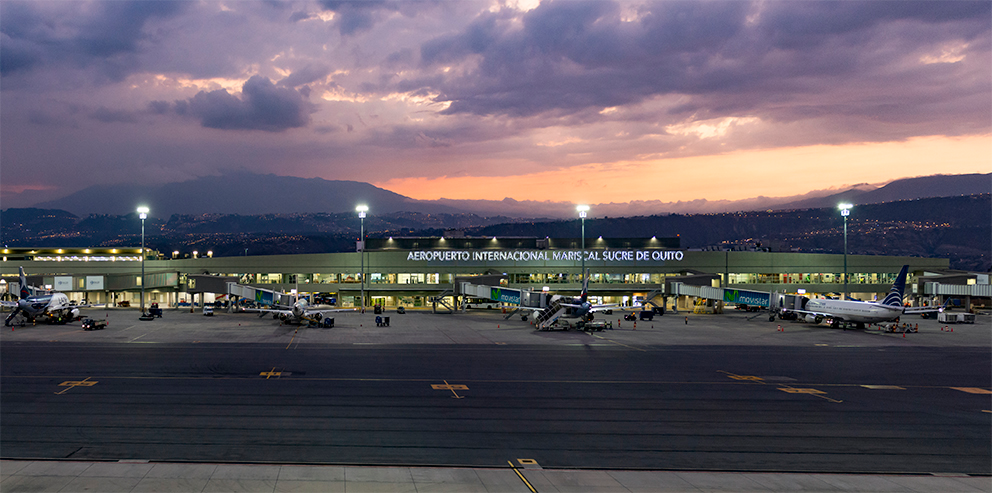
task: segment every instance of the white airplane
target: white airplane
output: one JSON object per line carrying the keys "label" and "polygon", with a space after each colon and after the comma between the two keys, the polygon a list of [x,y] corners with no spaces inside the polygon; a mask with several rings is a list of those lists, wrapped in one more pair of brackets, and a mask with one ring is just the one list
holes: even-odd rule
{"label": "white airplane", "polygon": [[260,312],[259,317],[264,316],[267,312],[273,314],[274,318],[279,318],[283,323],[300,324],[304,321],[318,323],[325,317],[327,313],[351,311],[355,311],[355,309],[315,309],[310,306],[308,301],[304,298],[298,298],[291,307],[284,307],[277,309],[246,309],[247,312]]}
{"label": "white airplane", "polygon": [[[559,300],[559,307],[566,307],[566,312],[558,318],[577,318],[584,321],[591,321],[594,317],[593,313],[620,307],[616,304],[592,304],[588,299],[588,292],[589,270],[587,270],[583,280],[581,293],[578,297],[574,297],[567,301],[568,297],[558,296],[552,297],[552,305],[555,300]],[[532,311],[532,317],[536,318],[547,308],[536,308],[520,306],[519,309]]]}
{"label": "white airplane", "polygon": [[47,319],[49,323],[65,324],[80,316],[79,308],[87,307],[95,305],[71,305],[67,296],[63,293],[54,292],[42,295],[31,295],[31,290],[26,283],[26,277],[22,266],[19,270],[20,293],[19,301],[3,301],[1,305],[15,309],[5,320],[5,326],[12,326],[18,315],[23,315],[22,326],[24,322],[33,324],[39,319]]}
{"label": "white airplane", "polygon": [[[943,311],[943,307],[904,307],[902,302],[908,270],[908,265],[904,265],[892,286],[888,295],[880,302],[868,302],[848,300],[813,299],[805,302],[803,309],[781,309],[780,318],[789,318],[791,312],[807,322],[819,324],[825,319],[831,319],[833,327],[838,327],[843,323],[855,323],[858,329],[865,329],[865,324],[896,321],[903,315],[930,313]],[[774,321],[774,313],[770,318]]]}

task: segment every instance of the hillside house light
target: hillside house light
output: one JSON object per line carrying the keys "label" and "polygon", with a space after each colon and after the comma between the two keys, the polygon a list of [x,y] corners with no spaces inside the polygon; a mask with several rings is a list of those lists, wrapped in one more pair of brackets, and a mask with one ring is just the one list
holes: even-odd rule
{"label": "hillside house light", "polygon": [[357,245],[357,249],[360,253],[361,263],[360,277],[361,287],[361,294],[360,309],[364,314],[364,286],[365,282],[364,271],[364,251],[365,253],[364,220],[369,209],[367,205],[359,205],[355,207],[359,215],[361,222],[361,235]]}
{"label": "hillside house light", "polygon": [[848,247],[847,220],[853,205],[848,203],[837,204],[844,221],[844,299],[849,299],[848,278],[848,266],[847,261]]}
{"label": "hillside house light", "polygon": [[590,209],[588,205],[577,205],[576,210],[578,211],[581,222],[581,263],[580,280],[584,280],[585,272],[585,229],[584,224],[587,213]]}
{"label": "hillside house light", "polygon": [[137,209],[141,223],[141,285],[140,306],[141,316],[145,316],[145,306],[144,304],[145,298],[145,221],[149,212],[149,208],[145,206],[139,206]]}

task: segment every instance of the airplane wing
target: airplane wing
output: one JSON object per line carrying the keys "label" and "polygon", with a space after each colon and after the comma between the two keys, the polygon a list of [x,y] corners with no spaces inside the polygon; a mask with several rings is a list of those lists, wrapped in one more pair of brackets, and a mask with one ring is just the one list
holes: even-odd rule
{"label": "airplane wing", "polygon": [[82,308],[99,307],[106,306],[106,303],[103,303],[99,304],[91,304],[73,305],[70,306],[77,308]]}
{"label": "airplane wing", "polygon": [[[618,304],[600,304],[598,305],[590,305],[590,312],[600,311],[606,309],[621,308]],[[565,307],[580,308],[584,305],[571,304],[562,303],[559,305]]]}
{"label": "airplane wing", "polygon": [[3,307],[16,308],[18,305],[18,303],[14,301],[0,301],[0,303]]}
{"label": "airplane wing", "polygon": [[313,309],[305,311],[305,316],[311,317],[316,314],[320,314],[324,318],[328,313],[341,312],[353,312],[358,310],[355,308],[344,308],[342,309],[327,309],[313,310]]}
{"label": "airplane wing", "polygon": [[805,317],[807,316],[811,316],[823,318],[828,318],[836,320],[843,321],[843,317],[830,313],[824,312],[820,312],[804,310],[796,309],[787,309],[786,312],[796,313],[801,315]]}
{"label": "airplane wing", "polygon": [[948,298],[943,305],[939,306],[913,307],[906,307],[903,309],[903,313],[908,315],[913,314],[917,314],[934,313],[943,312],[950,300]]}
{"label": "airplane wing", "polygon": [[[532,307],[515,305],[511,305],[507,307],[516,310],[524,310],[537,311],[541,311],[545,310],[546,307]],[[569,306],[574,306],[572,305],[566,305]]]}
{"label": "airplane wing", "polygon": [[281,315],[288,316],[293,314],[292,310],[280,309],[269,309],[251,308],[247,308],[244,312],[256,312],[264,314],[265,313],[275,313]]}

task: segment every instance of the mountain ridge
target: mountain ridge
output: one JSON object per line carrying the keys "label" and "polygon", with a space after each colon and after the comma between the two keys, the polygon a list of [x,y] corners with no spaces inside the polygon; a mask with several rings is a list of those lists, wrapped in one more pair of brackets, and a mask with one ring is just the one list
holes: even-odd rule
{"label": "mountain ridge", "polygon": [[[34,208],[66,210],[81,217],[90,214],[127,214],[141,204],[148,205],[156,217],[168,217],[174,214],[193,214],[214,213],[247,215],[303,213],[350,213],[360,203],[368,204],[371,213],[417,212],[422,213],[475,214],[483,217],[504,216],[520,218],[547,217],[574,218],[574,203],[504,198],[500,200],[470,200],[454,199],[418,200],[363,182],[282,176],[272,174],[230,173],[224,175],[203,177],[183,182],[139,186],[97,185],[59,199],[36,204]],[[795,209],[833,206],[844,201],[859,204],[932,197],[992,193],[992,173],[991,174],[934,175],[895,180],[882,186],[858,184],[840,191],[816,190],[800,196],[780,197],[756,197],[734,201],[701,199],[691,201],[663,202],[659,200],[592,204],[592,215],[614,217],[676,213],[716,213],[742,211]]]}

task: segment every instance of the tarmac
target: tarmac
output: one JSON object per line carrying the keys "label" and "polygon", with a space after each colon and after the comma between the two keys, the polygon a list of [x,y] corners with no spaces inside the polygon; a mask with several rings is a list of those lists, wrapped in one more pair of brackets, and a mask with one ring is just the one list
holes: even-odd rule
{"label": "tarmac", "polygon": [[[992,492],[992,476],[957,474],[908,475],[876,474],[564,469],[544,469],[535,463],[508,463],[505,468],[400,467],[332,465],[190,463],[125,460],[114,462],[56,460],[20,460],[4,456],[0,445],[0,492],[445,492],[975,492]],[[92,309],[85,316],[108,318],[111,325],[105,330],[88,332],[75,325],[15,327],[0,333],[0,342],[136,343],[315,344],[395,345],[416,344],[585,345],[762,345],[859,347],[863,346],[966,347],[992,348],[992,319],[980,314],[977,324],[948,326],[931,319],[913,320],[918,332],[892,334],[872,328],[864,331],[848,331],[780,321],[769,322],[766,314],[730,313],[723,315],[670,313],[650,321],[625,322],[621,313],[603,317],[615,320],[614,329],[596,333],[535,331],[516,316],[506,319],[495,310],[438,315],[416,310],[402,315],[390,310],[390,326],[376,326],[373,313],[335,313],[335,328],[323,329],[281,325],[278,321],[249,314],[232,314],[219,311],[212,318],[186,309],[166,309],[164,318],[147,322],[137,321],[137,310]]]}
{"label": "tarmac", "polygon": [[213,464],[122,462],[29,461],[0,460],[0,490],[7,492],[269,492],[320,492],[337,493],[382,492],[436,493],[447,492],[582,492],[921,492],[987,492],[992,490],[992,477],[954,476],[818,474],[608,470],[563,470],[514,468],[509,465],[504,469],[466,468],[328,466],[316,465]]}

